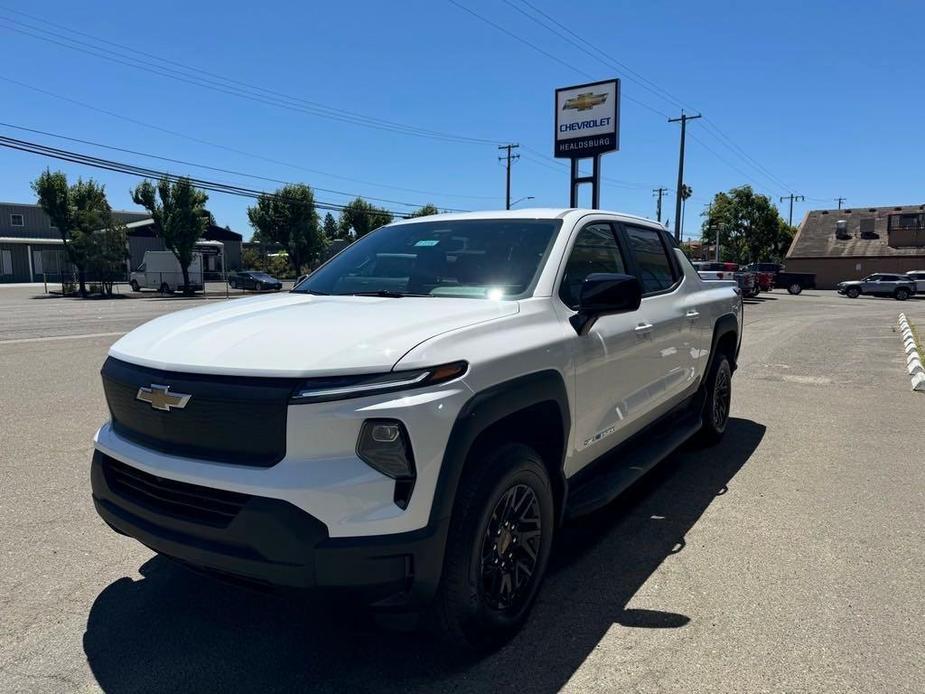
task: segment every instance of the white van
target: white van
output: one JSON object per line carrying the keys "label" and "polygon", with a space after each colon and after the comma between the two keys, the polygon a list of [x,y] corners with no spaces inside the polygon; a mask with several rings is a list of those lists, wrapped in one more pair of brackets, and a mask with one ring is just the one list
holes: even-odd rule
{"label": "white van", "polygon": [[[130,284],[133,291],[137,292],[143,289],[152,289],[167,293],[177,290],[182,290],[184,285],[182,271],[179,262],[171,251],[146,251],[141,265],[131,273]],[[201,254],[193,255],[188,271],[189,281],[194,291],[204,290]]]}

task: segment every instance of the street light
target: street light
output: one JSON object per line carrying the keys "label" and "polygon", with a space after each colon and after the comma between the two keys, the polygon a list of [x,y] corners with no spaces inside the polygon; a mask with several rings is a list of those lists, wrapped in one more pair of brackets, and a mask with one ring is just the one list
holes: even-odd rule
{"label": "street light", "polygon": [[534,199],[535,196],[525,196],[511,203],[510,207],[512,208],[518,203],[526,200],[530,200]]}

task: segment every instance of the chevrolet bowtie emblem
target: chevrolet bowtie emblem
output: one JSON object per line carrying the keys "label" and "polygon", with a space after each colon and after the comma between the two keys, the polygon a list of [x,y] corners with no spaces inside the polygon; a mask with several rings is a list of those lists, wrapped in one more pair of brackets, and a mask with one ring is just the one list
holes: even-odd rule
{"label": "chevrolet bowtie emblem", "polygon": [[582,93],[575,97],[567,100],[563,106],[563,110],[572,109],[580,111],[589,110],[598,105],[606,102],[608,93],[598,94],[591,92],[586,93]]}
{"label": "chevrolet bowtie emblem", "polygon": [[136,399],[150,404],[153,409],[168,412],[173,408],[183,409],[191,398],[191,394],[175,393],[169,392],[170,386],[152,384],[148,387],[140,387],[136,395]]}

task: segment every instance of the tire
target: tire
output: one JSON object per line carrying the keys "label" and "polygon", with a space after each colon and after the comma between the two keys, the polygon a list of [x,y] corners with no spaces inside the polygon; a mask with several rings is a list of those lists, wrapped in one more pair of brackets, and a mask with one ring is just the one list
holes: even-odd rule
{"label": "tire", "polygon": [[[448,537],[441,583],[431,609],[434,624],[442,637],[456,646],[472,651],[490,650],[500,645],[516,633],[526,620],[546,570],[552,543],[555,519],[553,495],[548,475],[540,457],[532,448],[519,444],[504,444],[492,452],[464,477],[458,489]],[[513,559],[514,571],[504,571]]]}
{"label": "tire", "polygon": [[850,287],[846,290],[846,294],[848,297],[853,299],[858,297],[860,294],[860,290],[856,287]]}
{"label": "tire", "polygon": [[172,293],[172,291],[169,286],[166,282],[164,282],[160,285],[159,290],[159,292],[163,294],[168,294]]}
{"label": "tire", "polygon": [[788,286],[788,292],[792,295],[799,295],[802,291],[802,286],[798,283],[793,283]]}
{"label": "tire", "polygon": [[899,301],[904,301],[908,299],[910,294],[909,290],[903,287],[899,287],[896,291],[894,295],[895,299]]}
{"label": "tire", "polygon": [[140,287],[137,281],[135,280],[131,280],[130,285],[132,291],[138,293],[136,292],[140,292]]}
{"label": "tire", "polygon": [[706,382],[706,388],[707,394],[703,410],[703,421],[702,426],[696,437],[699,444],[706,446],[714,445],[722,439],[725,433],[728,422],[731,400],[731,386],[732,370],[728,357],[722,353],[718,353],[713,363]]}

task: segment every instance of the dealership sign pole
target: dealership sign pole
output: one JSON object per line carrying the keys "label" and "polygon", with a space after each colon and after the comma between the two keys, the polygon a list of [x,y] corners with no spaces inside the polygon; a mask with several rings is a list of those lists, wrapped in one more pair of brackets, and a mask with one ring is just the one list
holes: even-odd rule
{"label": "dealership sign pole", "polygon": [[[619,150],[620,79],[615,79],[557,89],[555,97],[555,141],[554,156],[558,158],[569,158],[571,162],[570,207],[578,207],[578,188],[581,183],[592,183],[592,209],[600,208],[600,158],[602,153]],[[579,172],[579,160],[593,158],[592,172],[590,176],[581,176]]]}

